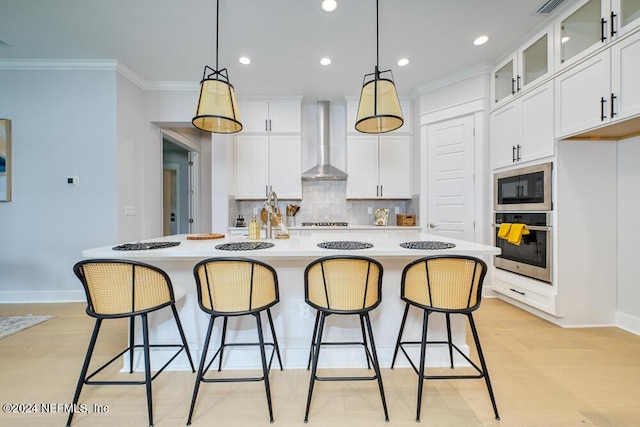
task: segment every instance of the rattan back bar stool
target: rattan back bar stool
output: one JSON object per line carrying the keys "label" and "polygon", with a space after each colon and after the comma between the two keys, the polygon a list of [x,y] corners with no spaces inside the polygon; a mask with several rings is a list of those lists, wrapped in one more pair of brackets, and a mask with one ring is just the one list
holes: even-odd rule
{"label": "rattan back bar stool", "polygon": [[[266,263],[246,258],[209,258],[198,263],[193,269],[197,288],[199,307],[210,316],[210,318],[194,388],[187,424],[191,424],[200,384],[204,382],[230,382],[263,381],[267,400],[270,422],[273,422],[272,400],[270,391],[269,374],[275,352],[282,371],[282,363],[270,308],[279,302],[279,289],[276,271]],[[219,357],[218,372],[222,367],[224,348],[234,346],[259,346],[263,375],[259,377],[229,378],[205,378],[206,373],[215,360]],[[228,317],[248,316],[255,316],[258,338],[258,342],[226,342],[227,323]],[[207,354],[215,320],[218,318],[223,318],[220,346],[207,364]],[[260,314],[266,312],[273,342],[265,342]],[[273,348],[267,361],[265,345]]]}
{"label": "rattan back bar stool", "polygon": [[[149,425],[153,426],[152,391],[152,381],[184,350],[194,373],[195,371],[183,329],[176,309],[173,287],[169,276],[160,268],[139,262],[124,260],[104,259],[82,260],[74,265],[73,270],[83,285],[88,303],[86,311],[89,316],[96,318],[95,324],[73,399],[74,408],[77,403],[84,384],[104,385],[117,384],[123,385],[138,384],[146,384],[146,390]],[[130,327],[128,347],[90,374],[87,373],[103,319],[128,318]],[[133,348],[143,348],[145,381],[97,381],[92,378],[128,351],[130,360],[129,371],[133,373]],[[150,344],[147,314],[170,306],[181,340],[180,344]],[[178,348],[177,352],[152,376],[150,362],[150,348]],[[135,344],[134,332],[135,328],[135,319],[138,315],[141,319],[142,325],[143,344]],[[71,424],[74,413],[70,411],[66,426]]]}
{"label": "rattan back bar stool", "polygon": [[[480,259],[468,256],[432,256],[419,259],[410,263],[403,269],[401,283],[401,298],[406,304],[393,356],[391,370],[394,367],[398,351],[402,351],[418,376],[418,387],[416,420],[420,421],[423,385],[425,379],[475,379],[484,378],[495,414],[495,418],[499,420],[499,415],[485,360],[472,313],[480,307],[483,283],[487,269],[486,264]],[[453,349],[455,350],[477,371],[477,375],[427,375],[425,370],[426,346],[432,344],[448,346],[451,369],[454,369]],[[465,354],[452,342],[450,316],[453,314],[465,315],[468,319],[480,363],[480,367]],[[423,310],[422,336],[420,341],[403,341],[402,338],[409,310],[412,306]],[[445,313],[447,332],[447,341],[428,341],[427,333],[429,316],[434,313]],[[420,360],[417,366],[404,348],[408,345],[420,345]]]}
{"label": "rattan back bar stool", "polygon": [[[308,419],[315,381],[352,381],[377,380],[384,412],[385,420],[389,420],[383,385],[369,313],[380,304],[383,270],[382,265],[376,260],[360,256],[329,256],[314,261],[307,266],[304,273],[306,303],[317,310],[318,314],[311,344],[312,353],[310,382],[304,420],[305,424]],[[373,376],[317,376],[317,369],[321,347],[328,345],[362,345],[365,350],[368,366],[372,365],[375,373]],[[363,334],[363,342],[323,342],[323,335],[326,318],[332,315],[359,315],[361,328],[368,330],[368,341]]]}

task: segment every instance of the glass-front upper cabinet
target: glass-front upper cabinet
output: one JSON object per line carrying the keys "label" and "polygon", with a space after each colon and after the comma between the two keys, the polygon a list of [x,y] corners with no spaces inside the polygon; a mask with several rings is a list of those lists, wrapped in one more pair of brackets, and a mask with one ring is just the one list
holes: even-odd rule
{"label": "glass-front upper cabinet", "polygon": [[557,68],[559,69],[575,62],[609,42],[638,27],[640,23],[640,0],[587,0],[579,3],[574,7],[566,12],[564,16],[557,21],[556,33],[560,42],[557,57]]}
{"label": "glass-front upper cabinet", "polygon": [[531,84],[551,75],[552,71],[552,54],[553,46],[552,41],[553,33],[550,28],[534,36],[517,51],[502,61],[493,71],[493,84],[494,104],[498,105],[518,95],[527,89]]}

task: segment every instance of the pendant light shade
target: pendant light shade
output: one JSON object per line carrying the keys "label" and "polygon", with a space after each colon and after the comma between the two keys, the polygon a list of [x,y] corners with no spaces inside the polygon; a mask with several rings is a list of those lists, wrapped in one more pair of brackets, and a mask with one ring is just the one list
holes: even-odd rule
{"label": "pendant light shade", "polygon": [[[192,121],[193,125],[202,130],[214,133],[221,133],[225,134],[236,133],[243,129],[240,121],[235,93],[233,86],[228,81],[227,70],[216,71],[205,65],[203,80],[202,78],[199,98],[195,116]],[[207,76],[207,71],[211,72]]]}
{"label": "pendant light shade", "polygon": [[[364,76],[363,83],[356,120],[355,129],[360,132],[373,134],[390,132],[401,127],[404,122],[399,100],[391,71],[379,71],[379,42],[378,19],[378,0],[376,0],[376,65],[373,73]],[[388,73],[388,76],[381,76]]]}
{"label": "pendant light shade", "polygon": [[234,88],[229,82],[228,73],[226,68],[221,70],[218,67],[218,55],[219,51],[218,42],[219,16],[219,0],[216,1],[216,69],[205,66],[202,80],[200,86],[200,92],[195,115],[192,120],[194,126],[204,131],[215,133],[227,134],[236,133],[242,130]]}

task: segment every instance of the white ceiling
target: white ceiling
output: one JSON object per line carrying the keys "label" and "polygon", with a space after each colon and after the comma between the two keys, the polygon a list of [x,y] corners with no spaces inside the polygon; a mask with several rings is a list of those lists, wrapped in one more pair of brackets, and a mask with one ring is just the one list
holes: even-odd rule
{"label": "white ceiling", "polygon": [[[215,0],[0,0],[0,41],[0,59],[53,59],[82,60],[116,59],[149,83],[197,83],[201,78],[205,64],[215,68]],[[309,101],[358,95],[364,74],[373,72],[375,61],[375,0],[338,0],[338,9],[330,14],[320,9],[321,0],[220,0],[220,38],[219,67],[228,69],[231,81],[239,95],[302,95]],[[554,17],[533,13],[545,0],[380,0],[380,69],[392,69],[400,96],[409,96],[417,88],[478,67],[489,67]],[[485,46],[472,46],[473,39],[484,34],[491,38]],[[243,55],[251,57],[252,64],[244,67],[236,60]],[[318,64],[322,56],[329,56],[333,62],[328,68]],[[396,66],[396,60],[407,56],[411,62],[405,67]]]}

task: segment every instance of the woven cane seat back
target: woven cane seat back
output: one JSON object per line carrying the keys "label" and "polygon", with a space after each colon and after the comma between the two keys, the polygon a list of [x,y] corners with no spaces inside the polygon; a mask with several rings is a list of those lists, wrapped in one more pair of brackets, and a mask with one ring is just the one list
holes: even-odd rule
{"label": "woven cane seat back", "polygon": [[327,258],[315,261],[308,266],[305,273],[307,301],[319,308],[323,308],[335,311],[355,311],[374,308],[380,301],[380,291],[382,276],[382,266],[370,258],[353,258]]}
{"label": "woven cane seat back", "polygon": [[422,259],[408,265],[403,271],[402,298],[420,306],[448,311],[475,309],[480,304],[482,282],[486,273],[486,265],[477,259],[464,257],[433,257]]}
{"label": "woven cane seat back", "polygon": [[134,313],[154,310],[168,304],[173,300],[173,296],[169,279],[162,272],[151,266],[132,262],[89,261],[78,263],[74,269],[78,277],[84,285],[88,300],[88,308],[89,314],[109,316],[128,315]]}
{"label": "woven cane seat back", "polygon": [[221,313],[242,313],[266,308],[278,302],[277,277],[275,271],[271,267],[253,260],[239,260],[211,259],[200,263],[194,268],[198,289],[199,302],[203,310]]}

